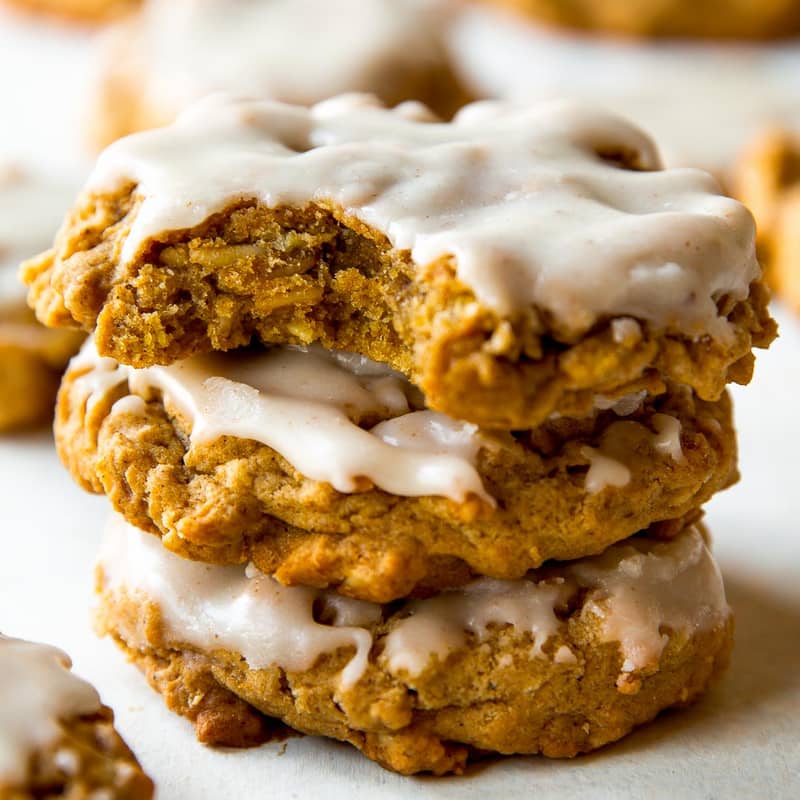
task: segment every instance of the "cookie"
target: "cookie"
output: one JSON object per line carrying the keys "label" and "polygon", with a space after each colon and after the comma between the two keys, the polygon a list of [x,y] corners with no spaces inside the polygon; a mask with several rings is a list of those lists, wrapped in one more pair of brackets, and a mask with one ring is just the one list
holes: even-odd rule
{"label": "cookie", "polygon": [[30,300],[44,324],[92,327],[101,353],[138,367],[171,362],[199,352],[237,347],[256,337],[267,343],[321,344],[387,362],[421,387],[431,408],[484,427],[531,429],[555,413],[577,417],[592,410],[596,394],[617,397],[666,380],[689,385],[706,401],[719,398],[727,381],[749,382],[753,364],[752,346],[766,347],[775,334],[756,258],[752,217],[742,205],[722,195],[713,178],[697,170],[663,170],[648,137],[616,117],[560,103],[530,108],[487,103],[469,105],[449,124],[432,122],[427,110],[415,103],[388,110],[368,98],[347,95],[311,108],[211,98],[186,112],[173,126],[128,137],[106,149],[51,251],[25,265]]}
{"label": "cookie", "polygon": [[[224,689],[252,705],[252,718],[278,717],[297,730],[350,742],[383,766],[405,774],[461,772],[468,760],[483,753],[539,753],[553,757],[570,757],[618,739],[665,708],[685,705],[696,699],[725,664],[731,644],[732,622],[719,573],[700,532],[691,526],[669,543],[637,537],[594,558],[553,566],[514,582],[482,579],[426,599],[381,606],[303,587],[283,587],[254,568],[208,566],[180,559],[161,548],[155,540],[115,518],[98,571],[98,631],[111,635],[165,697],[173,710],[191,717],[193,704],[211,705],[205,695]],[[222,716],[231,696],[218,700]]]}
{"label": "cookie", "polygon": [[690,37],[720,39],[749,39],[790,37],[800,33],[800,6],[793,0],[734,0],[721,7],[716,0],[618,0],[580,0],[576,2],[561,0],[481,0],[487,4],[509,9],[539,21],[566,27],[647,37]]}
{"label": "cookie", "polygon": [[51,646],[29,642],[0,635],[0,797],[10,800],[24,800],[48,797],[67,797],[82,800],[101,797],[116,800],[150,800],[153,796],[153,784],[143,772],[135,757],[114,729],[112,710],[102,704],[95,689],[70,671],[71,661],[65,653]]}
{"label": "cookie", "polygon": [[588,36],[582,31],[521,24],[519,18],[484,5],[475,4],[459,17],[452,31],[451,46],[461,77],[477,97],[497,97],[530,103],[559,98],[601,106],[634,121],[655,139],[664,163],[670,167],[699,167],[715,174],[727,189],[734,165],[744,146],[761,131],[765,123],[800,126],[800,106],[795,76],[800,70],[800,51],[795,42],[721,42],[707,39],[627,40],[622,47],[618,37]]}
{"label": "cookie", "polygon": [[104,22],[122,17],[130,13],[139,7],[141,0],[3,0],[6,4],[25,11],[59,17],[72,21],[93,23]]}
{"label": "cookie", "polygon": [[648,398],[644,390],[617,402],[604,399],[586,419],[555,419],[531,432],[490,432],[425,409],[420,395],[406,379],[381,365],[350,354],[279,347],[197,357],[171,366],[136,370],[98,356],[89,341],[68,368],[59,397],[55,428],[60,457],[84,489],[106,493],[114,506],[134,524],[161,537],[166,548],[187,557],[220,564],[251,561],[284,583],[336,587],[344,594],[380,602],[464,582],[474,573],[514,579],[549,559],[570,559],[592,554],[655,523],[694,513],[701,503],[737,479],[735,436],[727,394],[715,402],[702,401],[678,386],[657,398]]}
{"label": "cookie", "polygon": [[445,43],[447,31],[454,12],[453,3],[424,0],[339,0],[334,6],[326,0],[179,0],[146,0],[140,13],[126,21],[107,41],[92,138],[101,146],[129,133],[168,124],[190,103],[214,92],[226,91],[238,96],[271,98],[306,106],[344,92],[373,92],[390,105],[411,99],[423,101],[447,118],[470,99],[451,66]]}
{"label": "cookie", "polygon": [[51,419],[60,376],[65,365],[78,348],[83,336],[73,331],[46,329],[39,324],[25,302],[25,290],[17,275],[19,263],[45,246],[52,237],[73,194],[73,188],[24,171],[16,167],[0,165],[0,433],[46,422]]}
{"label": "cookie", "polygon": [[734,188],[735,194],[752,209],[758,224],[758,243],[760,256],[765,268],[765,277],[775,292],[796,310],[800,310],[800,238],[797,233],[800,222],[800,138],[783,130],[771,130],[756,138],[742,155],[738,166]]}

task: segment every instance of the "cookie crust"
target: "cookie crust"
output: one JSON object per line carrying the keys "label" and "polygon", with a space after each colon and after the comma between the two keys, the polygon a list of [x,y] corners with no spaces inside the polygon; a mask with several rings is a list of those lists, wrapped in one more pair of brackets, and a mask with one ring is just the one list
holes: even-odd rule
{"label": "cookie crust", "polygon": [[2,681],[0,691],[2,707],[0,737],[0,798],[7,800],[66,797],[78,800],[105,797],[115,800],[150,800],[153,795],[153,782],[145,775],[134,755],[115,730],[113,710],[102,704],[95,688],[71,672],[71,661],[63,651],[47,645],[0,635],[0,658]]}
{"label": "cookie crust", "polygon": [[251,201],[235,204],[192,229],[171,233],[124,267],[119,254],[141,202],[132,184],[113,194],[86,194],[69,216],[52,250],[28,262],[23,270],[31,304],[44,325],[94,328],[99,353],[138,367],[171,362],[199,352],[231,349],[251,342],[309,344],[316,341],[329,348],[355,352],[388,364],[410,377],[425,393],[431,408],[486,427],[510,429],[534,428],[554,412],[573,417],[589,413],[596,393],[621,397],[646,381],[654,392],[666,381],[688,384],[705,400],[718,400],[727,382],[749,383],[754,363],[752,347],[767,347],[777,333],[767,310],[768,294],[760,281],[753,282],[748,299],[736,302],[720,298],[719,311],[732,325],[731,342],[724,344],[707,336],[696,340],[676,332],[652,330],[641,321],[620,335],[613,318],[604,320],[586,335],[577,336],[534,307],[505,319],[483,305],[456,276],[452,257],[439,258],[422,272],[406,251],[393,250],[384,236],[335,206],[269,209]]}

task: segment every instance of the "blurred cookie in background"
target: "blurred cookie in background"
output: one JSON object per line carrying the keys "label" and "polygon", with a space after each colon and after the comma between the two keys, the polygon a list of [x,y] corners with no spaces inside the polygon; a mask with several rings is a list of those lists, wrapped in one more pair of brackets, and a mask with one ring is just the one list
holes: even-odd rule
{"label": "blurred cookie in background", "polygon": [[800,136],[781,129],[774,129],[764,132],[753,140],[743,154],[738,165],[733,188],[736,196],[749,206],[756,218],[757,224],[759,254],[766,278],[773,290],[796,310],[800,312]]}
{"label": "blurred cookie in background", "polygon": [[140,13],[109,33],[91,138],[99,146],[135,131],[170,123],[189,103],[215,91],[308,105],[342,92],[367,92],[377,94],[389,106],[410,99],[423,101],[446,119],[470,98],[450,66],[445,37],[457,5],[437,0],[340,0],[335,4],[319,0],[146,0]]}
{"label": "blurred cookie in background", "polygon": [[97,692],[92,686],[71,672],[71,661],[65,653],[51,646],[0,635],[0,797],[15,800],[62,797],[83,800],[87,798],[125,800],[150,800],[153,795],[153,783],[143,772],[135,757],[114,728],[114,713],[103,705]]}
{"label": "blurred cookie in background", "polygon": [[573,28],[618,33],[635,36],[725,38],[774,38],[791,36],[800,32],[800,4],[795,0],[730,0],[722,4],[717,0],[481,0],[486,4],[510,9],[542,22]]}
{"label": "blurred cookie in background", "polygon": [[26,291],[16,275],[20,262],[48,244],[57,229],[74,193],[74,187],[66,182],[58,182],[11,165],[0,165],[0,432],[47,423],[51,418],[61,372],[85,335],[76,331],[47,329],[37,323],[32,311],[25,305]]}
{"label": "blurred cookie in background", "polygon": [[137,8],[142,0],[3,0],[8,5],[26,11],[60,17],[74,21],[96,23],[104,22],[121,17]]}
{"label": "blurred cookie in background", "polygon": [[461,76],[476,95],[530,102],[564,98],[591,104],[623,115],[655,136],[667,166],[695,166],[711,171],[727,185],[741,148],[768,124],[800,128],[800,46],[793,40],[768,42],[700,39],[636,39],[555,28],[483,3],[469,9],[454,22],[450,44]]}

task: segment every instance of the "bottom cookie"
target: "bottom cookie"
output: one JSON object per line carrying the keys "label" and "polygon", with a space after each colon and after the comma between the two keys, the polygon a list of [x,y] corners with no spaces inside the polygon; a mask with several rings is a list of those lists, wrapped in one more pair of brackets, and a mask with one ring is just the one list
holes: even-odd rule
{"label": "bottom cookie", "polygon": [[112,710],[102,704],[96,691],[88,684],[70,672],[71,661],[63,652],[55,648],[0,635],[0,797],[4,800],[25,800],[37,798],[64,797],[73,800],[149,800],[153,795],[153,784],[142,771],[135,757],[114,729]]}
{"label": "bottom cookie", "polygon": [[700,531],[693,525],[668,543],[637,536],[595,557],[542,568],[517,581],[482,579],[426,599],[378,605],[304,587],[285,587],[252,568],[213,566],[182,560],[115,516],[98,570],[97,630],[113,637],[165,697],[169,707],[193,721],[201,742],[242,746],[268,738],[267,716],[278,718],[296,730],[349,742],[383,766],[405,774],[462,772],[469,759],[488,752],[570,757],[614,741],[669,707],[686,705],[697,698],[726,664],[734,630],[719,572]]}

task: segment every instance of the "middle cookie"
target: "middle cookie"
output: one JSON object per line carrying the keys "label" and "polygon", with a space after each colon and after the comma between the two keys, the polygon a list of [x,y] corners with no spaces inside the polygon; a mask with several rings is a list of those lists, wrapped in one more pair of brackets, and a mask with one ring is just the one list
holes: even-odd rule
{"label": "middle cookie", "polygon": [[598,395],[593,414],[581,419],[553,418],[532,432],[489,432],[424,408],[424,397],[402,375],[360,356],[323,350],[279,347],[194,357],[170,366],[135,369],[98,355],[90,341],[66,371],[57,410],[56,433],[60,455],[76,479],[89,491],[104,492],[130,522],[161,537],[165,547],[187,558],[222,564],[251,562],[283,583],[336,588],[344,594],[380,603],[460,584],[477,574],[513,580],[550,559],[567,560],[594,554],[652,524],[689,515],[713,494],[736,480],[736,453],[729,398],[707,403],[680,387],[652,399],[643,391],[612,401]]}

